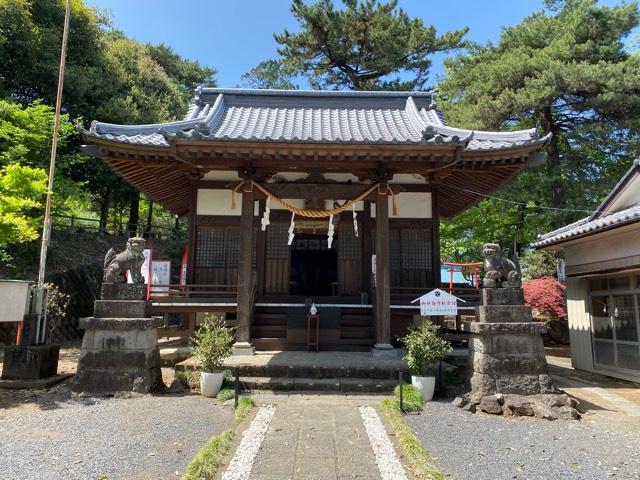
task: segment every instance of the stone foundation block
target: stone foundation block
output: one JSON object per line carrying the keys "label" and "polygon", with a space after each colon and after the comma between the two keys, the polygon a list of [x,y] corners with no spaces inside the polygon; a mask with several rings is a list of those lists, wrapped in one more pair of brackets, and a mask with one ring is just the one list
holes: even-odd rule
{"label": "stone foundation block", "polygon": [[465,322],[462,329],[471,333],[482,335],[490,335],[503,334],[507,335],[520,334],[542,334],[546,332],[547,326],[543,323],[536,322],[520,323],[491,323],[469,322]]}
{"label": "stone foundation block", "polygon": [[149,302],[142,300],[96,300],[94,303],[94,316],[98,318],[133,318],[148,317],[150,308]]}
{"label": "stone foundation block", "polygon": [[56,376],[59,357],[59,345],[21,346],[14,345],[5,347],[2,375],[2,380],[36,380]]}
{"label": "stone foundation block", "polygon": [[471,389],[472,395],[472,399],[476,398],[479,400],[481,397],[495,394],[497,391],[497,386],[496,381],[493,377],[488,374],[476,373],[471,377],[470,382]]}
{"label": "stone foundation block", "polygon": [[153,368],[160,365],[159,349],[154,349],[150,351],[106,351],[92,350],[82,351],[79,359],[78,366],[79,370],[87,369],[116,370],[124,372],[128,371],[145,370]]}
{"label": "stone foundation block", "polygon": [[73,386],[75,391],[81,391],[93,393],[103,393],[119,391],[129,391],[139,393],[147,393],[161,391],[164,389],[160,369],[144,369],[123,372],[119,371],[111,371],[99,369],[92,369],[82,370],[77,373]]}
{"label": "stone foundation block", "polygon": [[505,374],[534,374],[538,375],[547,373],[547,367],[546,362],[542,361],[537,354],[530,353],[488,354],[477,352],[470,352],[470,362],[474,372],[490,374],[494,376]]}
{"label": "stone foundation block", "polygon": [[522,288],[483,288],[481,291],[481,305],[524,305],[524,296]]}
{"label": "stone foundation block", "polygon": [[476,311],[477,321],[483,323],[520,323],[532,321],[532,315],[530,306],[520,305],[489,305],[487,306],[481,305],[476,307]]}
{"label": "stone foundation block", "polygon": [[540,390],[539,375],[515,374],[504,374],[496,377],[496,387],[498,392],[505,394],[532,395],[541,393]]}
{"label": "stone foundation block", "polygon": [[160,317],[134,318],[105,318],[88,317],[79,319],[79,328],[87,330],[123,330],[127,329],[136,330],[142,330],[154,328],[158,328],[164,326],[164,319]]}
{"label": "stone foundation block", "polygon": [[147,292],[147,284],[116,283],[110,282],[103,282],[101,290],[101,298],[105,300],[146,300]]}
{"label": "stone foundation block", "polygon": [[492,337],[491,338],[491,345],[490,352],[485,353],[535,353],[544,352],[544,346],[541,336],[537,335],[501,335]]}

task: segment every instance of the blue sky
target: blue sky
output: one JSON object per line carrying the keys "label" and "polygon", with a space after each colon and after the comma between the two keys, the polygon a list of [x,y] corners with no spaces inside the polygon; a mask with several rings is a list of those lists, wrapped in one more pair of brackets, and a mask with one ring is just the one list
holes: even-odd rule
{"label": "blue sky", "polygon": [[[296,31],[297,25],[290,12],[290,0],[183,0],[179,2],[166,0],[87,0],[87,3],[111,10],[114,26],[141,42],[166,43],[183,56],[218,69],[217,81],[220,87],[236,87],[242,75],[264,59],[277,58],[277,44],[273,38],[274,33],[280,33],[285,28]],[[471,27],[467,38],[481,42],[498,39],[501,27],[515,24],[529,14],[542,9],[543,0],[400,0],[399,5],[412,16],[419,17],[427,24],[433,24],[439,32],[456,29],[466,26]],[[431,82],[435,83],[441,71],[441,57],[435,59]],[[602,3],[612,4],[617,2],[606,1]]]}

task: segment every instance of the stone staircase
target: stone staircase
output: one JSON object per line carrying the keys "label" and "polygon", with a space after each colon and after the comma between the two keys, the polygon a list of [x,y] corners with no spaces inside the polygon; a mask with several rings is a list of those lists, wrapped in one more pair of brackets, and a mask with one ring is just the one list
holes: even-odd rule
{"label": "stone staircase", "polygon": [[[267,390],[284,392],[304,391],[331,392],[391,393],[398,383],[399,369],[403,372],[405,381],[409,378],[406,363],[399,359],[375,359],[367,353],[351,352],[321,352],[317,353],[297,352],[280,352],[273,354],[260,354],[243,359],[239,357],[231,357],[225,366],[234,372],[238,371],[240,379],[245,390]],[[178,371],[197,368],[193,359],[176,364],[175,369]]]}

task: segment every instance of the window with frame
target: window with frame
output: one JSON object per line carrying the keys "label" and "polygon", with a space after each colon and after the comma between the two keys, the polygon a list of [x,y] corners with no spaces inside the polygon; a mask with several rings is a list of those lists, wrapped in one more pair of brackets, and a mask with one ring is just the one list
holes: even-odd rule
{"label": "window with frame", "polygon": [[615,276],[617,277],[598,278],[590,280],[590,309],[592,334],[594,365],[609,368],[613,367],[636,372],[640,371],[640,283],[636,277],[628,276]]}

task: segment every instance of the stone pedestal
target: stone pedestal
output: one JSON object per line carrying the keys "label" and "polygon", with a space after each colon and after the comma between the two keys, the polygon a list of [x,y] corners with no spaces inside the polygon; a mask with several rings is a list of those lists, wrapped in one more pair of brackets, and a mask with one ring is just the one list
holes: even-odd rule
{"label": "stone pedestal", "polygon": [[44,378],[55,377],[57,372],[60,345],[20,346],[13,345],[5,348],[2,375],[2,380],[39,380]]}
{"label": "stone pedestal", "polygon": [[481,305],[476,308],[477,321],[465,323],[465,329],[470,332],[469,345],[469,366],[472,374],[470,379],[471,399],[479,401],[482,397],[499,393],[527,395],[556,392],[548,373],[541,334],[546,331],[546,324],[533,322],[530,307],[524,305],[523,292],[521,288],[486,288],[481,290]]}
{"label": "stone pedestal", "polygon": [[549,375],[541,336],[546,330],[545,324],[532,321],[531,308],[525,305],[522,288],[486,288],[481,291],[481,304],[476,309],[477,321],[465,322],[464,329],[470,333],[469,346],[470,392],[463,398],[457,398],[453,403],[472,412],[477,410],[493,414],[537,416],[549,420],[558,418],[577,419],[581,416],[576,409],[578,402],[555,388]]}
{"label": "stone pedestal", "polygon": [[145,300],[146,288],[145,284],[103,283],[101,300],[96,300],[94,306],[94,317],[80,319],[79,327],[85,330],[75,383],[75,388],[80,391],[97,392],[131,391],[141,393],[146,393],[163,389],[160,365],[160,358],[157,343],[157,328],[163,325],[162,317],[149,317],[150,303]]}

